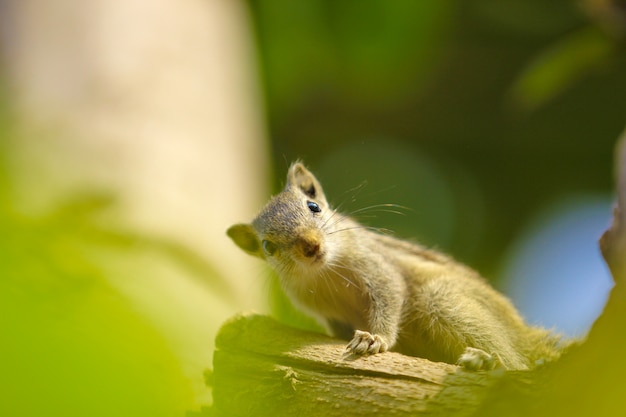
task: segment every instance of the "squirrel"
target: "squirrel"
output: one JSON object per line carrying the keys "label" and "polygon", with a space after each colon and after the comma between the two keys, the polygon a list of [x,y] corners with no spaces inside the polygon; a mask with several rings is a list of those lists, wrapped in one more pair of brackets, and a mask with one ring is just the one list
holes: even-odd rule
{"label": "squirrel", "polygon": [[277,273],[281,286],[295,305],[319,320],[335,336],[349,341],[345,352],[357,356],[393,350],[404,354],[458,365],[470,370],[488,370],[499,367],[511,370],[529,369],[542,362],[557,359],[562,351],[560,336],[542,328],[527,325],[510,300],[490,286],[484,278],[470,268],[435,250],[372,230],[331,208],[318,180],[300,161],[290,165],[284,190],[272,198],[250,224],[234,224],[226,233],[242,250],[267,262]]}

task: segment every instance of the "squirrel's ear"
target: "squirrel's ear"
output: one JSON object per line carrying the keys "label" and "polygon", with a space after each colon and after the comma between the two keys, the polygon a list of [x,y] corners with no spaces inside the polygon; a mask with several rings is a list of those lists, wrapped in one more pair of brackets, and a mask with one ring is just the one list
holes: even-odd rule
{"label": "squirrel's ear", "polygon": [[306,169],[302,163],[298,162],[292,164],[288,172],[287,179],[287,186],[294,186],[298,188],[306,195],[310,198],[325,202],[326,200],[321,185],[312,173]]}
{"label": "squirrel's ear", "polygon": [[252,225],[248,224],[236,224],[227,229],[227,234],[234,242],[239,247],[246,252],[254,256],[263,257],[258,239]]}

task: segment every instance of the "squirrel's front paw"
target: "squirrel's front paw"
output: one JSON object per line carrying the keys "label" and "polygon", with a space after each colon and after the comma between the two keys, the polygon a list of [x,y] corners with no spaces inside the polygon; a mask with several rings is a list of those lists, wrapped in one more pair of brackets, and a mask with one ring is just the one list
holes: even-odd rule
{"label": "squirrel's front paw", "polygon": [[348,351],[355,355],[375,354],[380,352],[384,352],[388,350],[388,344],[381,336],[364,331],[356,330],[353,338],[346,347],[346,351]]}
{"label": "squirrel's front paw", "polygon": [[496,358],[492,355],[480,349],[470,347],[466,347],[465,352],[459,357],[457,364],[469,370],[477,371],[480,370],[489,370],[494,369],[497,364]]}

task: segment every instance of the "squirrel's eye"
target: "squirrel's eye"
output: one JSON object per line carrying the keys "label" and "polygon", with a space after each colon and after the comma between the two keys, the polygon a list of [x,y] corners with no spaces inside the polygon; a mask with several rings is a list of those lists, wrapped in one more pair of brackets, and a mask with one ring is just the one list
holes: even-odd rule
{"label": "squirrel's eye", "polygon": [[277,249],[277,245],[272,242],[267,240],[263,240],[262,243],[262,247],[266,255],[270,256],[274,255]]}
{"label": "squirrel's eye", "polygon": [[317,203],[310,201],[307,202],[307,207],[309,208],[311,212],[316,213],[322,212],[321,211],[321,209]]}

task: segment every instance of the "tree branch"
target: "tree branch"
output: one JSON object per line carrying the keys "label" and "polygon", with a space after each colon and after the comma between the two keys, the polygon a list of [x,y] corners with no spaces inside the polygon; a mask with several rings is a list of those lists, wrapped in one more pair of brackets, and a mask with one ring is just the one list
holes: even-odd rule
{"label": "tree branch", "polygon": [[611,226],[602,236],[599,242],[602,254],[610,269],[616,283],[620,280],[624,286],[626,282],[626,173],[626,129],[616,145],[615,158],[615,172],[617,195],[617,203],[613,213],[613,222]]}
{"label": "tree branch", "polygon": [[[321,334],[303,331],[285,326],[268,317],[256,315],[241,315],[227,322],[222,328],[216,340],[213,378],[215,407],[219,415],[270,415],[274,416],[315,415],[338,416],[355,415],[388,414],[407,416],[425,412],[436,415],[469,416],[480,406],[490,387],[504,376],[504,372],[477,373],[466,371],[454,365],[434,362],[393,352],[356,358],[345,355],[345,342]],[[519,377],[517,381],[521,387],[530,385],[525,372],[511,372]]]}

